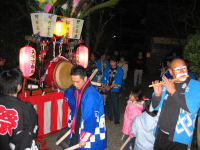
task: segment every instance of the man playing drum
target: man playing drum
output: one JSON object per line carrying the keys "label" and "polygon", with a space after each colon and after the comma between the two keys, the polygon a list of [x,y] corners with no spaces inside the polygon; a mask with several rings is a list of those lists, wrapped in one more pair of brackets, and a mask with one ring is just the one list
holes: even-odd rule
{"label": "man playing drum", "polygon": [[71,146],[76,144],[79,143],[79,149],[103,150],[106,148],[106,132],[105,121],[104,108],[102,95],[98,92],[94,86],[92,86],[90,80],[87,78],[86,71],[82,66],[74,66],[71,71],[71,77],[73,84],[75,87],[74,96],[76,101],[75,106],[74,118],[72,122],[70,144]]}

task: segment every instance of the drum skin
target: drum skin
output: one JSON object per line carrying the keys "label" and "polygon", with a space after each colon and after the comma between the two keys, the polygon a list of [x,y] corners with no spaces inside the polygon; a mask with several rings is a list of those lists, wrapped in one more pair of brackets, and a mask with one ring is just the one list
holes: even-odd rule
{"label": "drum skin", "polygon": [[45,64],[45,66],[46,70],[47,70],[45,79],[44,81],[46,85],[52,87],[53,85],[54,89],[55,89],[59,88],[64,90],[68,88],[72,85],[71,77],[70,75],[71,69],[73,66],[70,62],[62,58],[58,58],[60,59],[55,59],[52,61]]}

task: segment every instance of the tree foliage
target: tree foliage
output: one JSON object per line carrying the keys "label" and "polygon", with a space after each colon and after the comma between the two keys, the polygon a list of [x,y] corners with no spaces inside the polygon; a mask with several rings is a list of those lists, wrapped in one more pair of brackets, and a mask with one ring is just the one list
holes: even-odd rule
{"label": "tree foliage", "polygon": [[[105,1],[101,0],[80,0],[75,8],[74,6],[73,8],[73,1],[75,0],[57,0],[57,1],[53,6],[50,11],[51,13],[64,16],[67,17],[77,18],[82,19],[88,16],[94,12],[94,11],[105,8],[110,7],[112,7],[116,5],[119,1],[120,0],[109,0]],[[30,9],[34,12],[42,11],[44,10],[40,7],[39,6],[39,2],[34,0],[27,0],[27,3]],[[67,6],[66,7],[64,10],[63,5]]]}
{"label": "tree foliage", "polygon": [[200,63],[200,32],[197,32],[197,33],[188,37],[187,43],[184,49],[184,53],[183,57],[188,61],[189,61],[190,70],[194,73],[196,77],[200,77],[200,67],[199,69]]}
{"label": "tree foliage", "polygon": [[171,24],[170,26],[178,38],[179,37],[186,37],[191,33],[195,33],[198,28],[199,30],[200,24],[200,1],[198,0],[186,0],[180,1],[168,0],[168,11],[170,23]]}

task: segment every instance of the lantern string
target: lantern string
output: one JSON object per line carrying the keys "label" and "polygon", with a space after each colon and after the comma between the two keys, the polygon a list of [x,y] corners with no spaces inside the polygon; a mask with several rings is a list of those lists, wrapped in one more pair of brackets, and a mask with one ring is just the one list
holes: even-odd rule
{"label": "lantern string", "polygon": [[30,45],[30,40],[28,40],[27,45]]}
{"label": "lantern string", "polygon": [[56,41],[56,37],[53,41],[53,58],[55,58],[55,53]]}
{"label": "lantern string", "polygon": [[59,56],[61,56],[62,52],[62,48],[63,40],[61,40],[59,47]]}

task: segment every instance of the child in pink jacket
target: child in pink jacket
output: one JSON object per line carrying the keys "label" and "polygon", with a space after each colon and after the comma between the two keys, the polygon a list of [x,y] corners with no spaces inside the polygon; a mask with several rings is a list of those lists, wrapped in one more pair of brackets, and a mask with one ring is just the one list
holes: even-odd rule
{"label": "child in pink jacket", "polygon": [[122,139],[124,143],[129,136],[131,137],[131,139],[128,144],[124,147],[124,150],[129,150],[131,146],[132,147],[133,147],[135,139],[131,134],[131,124],[134,118],[142,113],[143,107],[143,103],[141,91],[137,90],[133,90],[133,92],[132,90],[129,96],[129,101],[128,99],[127,104],[124,115],[123,128],[122,130],[123,134]]}

